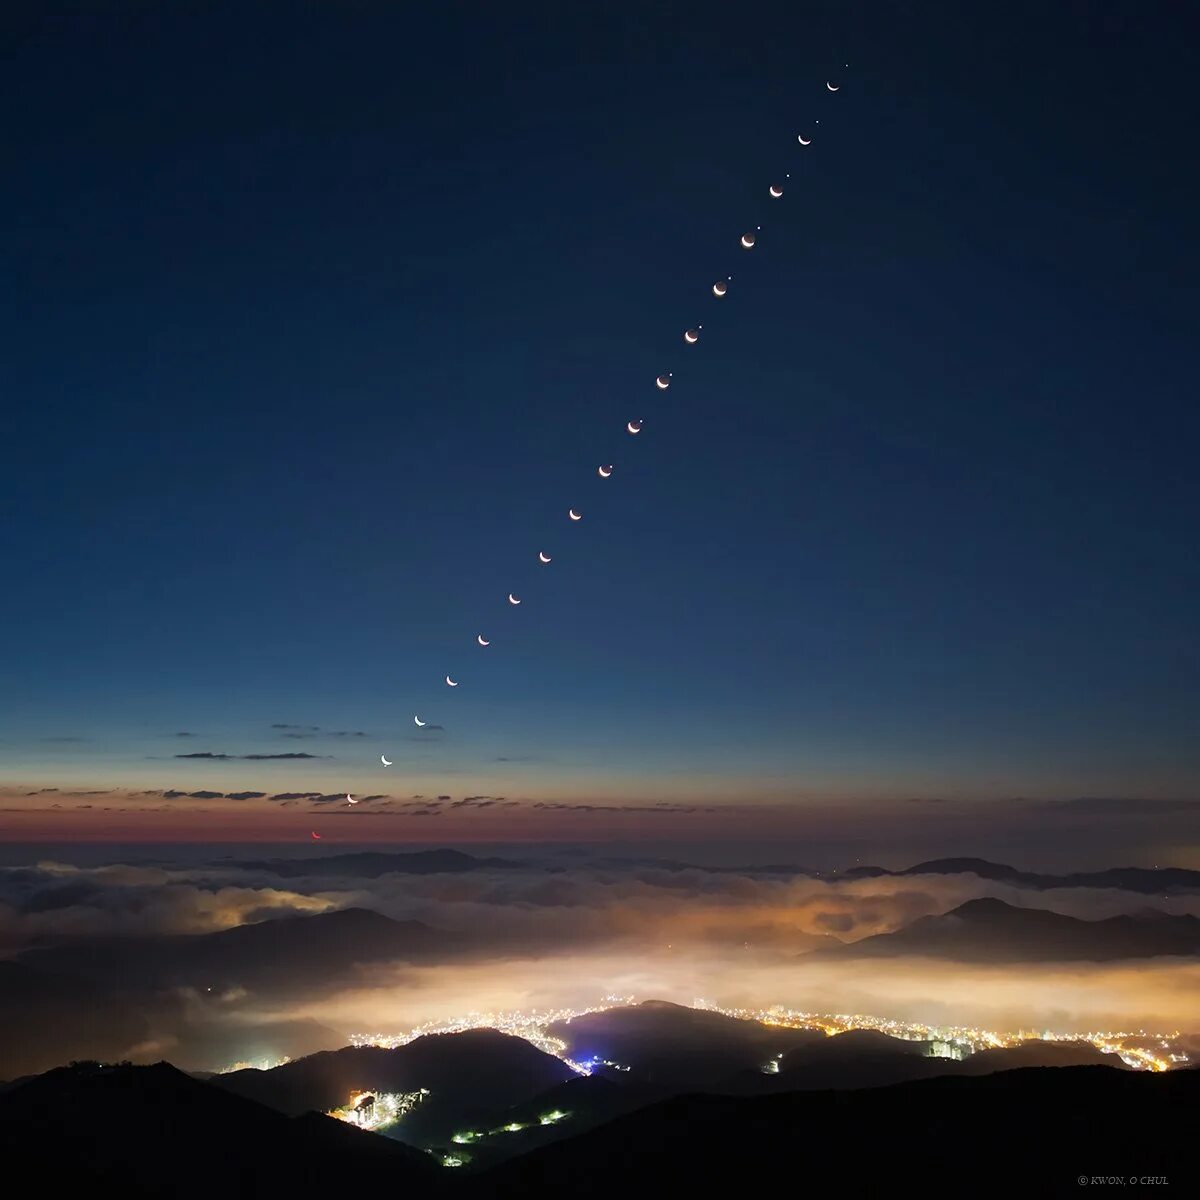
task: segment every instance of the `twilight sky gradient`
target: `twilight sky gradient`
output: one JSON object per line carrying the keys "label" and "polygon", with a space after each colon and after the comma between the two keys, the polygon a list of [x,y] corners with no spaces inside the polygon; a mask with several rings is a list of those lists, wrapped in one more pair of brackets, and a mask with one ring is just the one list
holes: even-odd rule
{"label": "twilight sky gradient", "polygon": [[[189,12],[81,5],[5,18],[6,185],[0,194],[3,270],[14,284],[4,316],[0,640],[0,781],[22,813],[0,813],[0,837],[47,836],[44,788],[501,796],[540,803],[804,805],[1093,796],[1195,799],[1200,771],[1200,660],[1195,313],[1194,43],[1175,4],[961,6],[690,4],[644,5],[210,5]],[[73,809],[52,832],[95,836],[98,817]],[[752,255],[736,248],[738,234],[763,224]],[[734,288],[718,303],[707,288],[732,271]],[[703,321],[702,343],[685,349],[680,332]],[[651,380],[670,369],[676,384],[660,398]],[[249,798],[258,823],[280,810]],[[783,201],[765,190],[791,171]],[[417,732],[414,711],[444,730]]]}

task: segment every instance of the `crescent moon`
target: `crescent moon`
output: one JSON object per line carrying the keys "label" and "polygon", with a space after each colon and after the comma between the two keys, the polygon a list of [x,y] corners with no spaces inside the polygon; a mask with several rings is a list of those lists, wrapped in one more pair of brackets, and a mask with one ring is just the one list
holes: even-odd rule
{"label": "crescent moon", "polygon": [[573,521],[579,521],[582,517],[582,513],[577,513],[574,509],[570,509],[568,514],[570,519]]}
{"label": "crescent moon", "polygon": [[840,86],[835,86],[827,81],[826,86],[829,92],[833,93],[839,90]]}
{"label": "crescent moon", "polygon": [[385,759],[387,758],[383,755],[380,756],[382,764],[386,767],[392,765],[392,761]]}
{"label": "crescent moon", "polygon": [[539,551],[538,558],[541,563],[548,564],[552,561],[552,556],[547,555],[544,551]]}
{"label": "crescent moon", "polygon": [[799,144],[803,146],[807,146],[811,144],[811,138],[806,140],[802,135],[798,135],[798,140]]}
{"label": "crescent moon", "polygon": [[447,685],[453,688],[458,686],[458,683],[452,679],[449,675],[445,675],[445,681]]}
{"label": "crescent moon", "polygon": [[661,375],[656,378],[656,387],[660,390],[666,390],[670,385],[670,377],[666,375]]}
{"label": "crescent moon", "polygon": [[508,602],[512,605],[516,606],[522,603],[522,601],[514,596],[511,592],[508,595]]}
{"label": "crescent moon", "polygon": [[724,281],[719,281],[713,285],[712,290],[714,296],[719,297],[725,296],[727,291],[727,285]]}
{"label": "crescent moon", "polygon": [[314,831],[311,831],[311,835],[312,839],[319,840],[321,839],[321,835]]}
{"label": "crescent moon", "polygon": [[643,422],[640,420],[635,421],[631,421],[627,423],[627,431],[631,434],[638,434],[641,430]]}
{"label": "crescent moon", "polygon": [[755,243],[755,235],[752,233],[745,233],[740,239],[742,247],[748,249],[752,248]]}
{"label": "crescent moon", "polygon": [[478,634],[477,637],[477,642],[481,647],[485,647],[490,645],[490,640],[484,638],[482,634]]}
{"label": "crescent moon", "polygon": [[773,184],[769,189],[770,196],[774,198],[780,198],[783,194],[783,189]]}
{"label": "crescent moon", "polygon": [[697,330],[687,330],[684,334],[684,339],[687,344],[695,344],[699,338],[699,334]]}
{"label": "crescent moon", "polygon": [[359,802],[357,800],[353,799],[351,795],[347,792],[346,798],[349,805],[355,805]]}
{"label": "crescent moon", "polygon": [[612,475],[613,471],[612,465],[598,467],[598,475],[603,478],[608,478]]}
{"label": "crescent moon", "polygon": [[421,720],[418,716],[414,715],[414,720],[415,724],[419,727],[424,727],[427,723]]}

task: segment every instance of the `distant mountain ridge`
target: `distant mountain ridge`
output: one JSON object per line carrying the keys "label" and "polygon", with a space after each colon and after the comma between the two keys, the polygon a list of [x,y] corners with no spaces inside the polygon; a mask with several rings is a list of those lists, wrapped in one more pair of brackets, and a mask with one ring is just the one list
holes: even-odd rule
{"label": "distant mountain ridge", "polygon": [[241,869],[267,871],[277,876],[291,878],[322,875],[342,875],[366,878],[376,878],[389,873],[418,874],[459,873],[478,870],[497,870],[514,869],[529,865],[513,860],[491,857],[479,858],[457,850],[447,848],[412,852],[389,853],[372,851],[293,859],[240,860],[227,864]]}
{"label": "distant mountain ridge", "polygon": [[1155,911],[1136,916],[1121,915],[1099,920],[1082,920],[1049,910],[1013,906],[993,897],[973,899],[945,913],[923,917],[896,931],[868,936],[856,942],[824,947],[802,957],[826,959],[922,955],[971,962],[1102,962],[1162,956],[1188,956],[1200,954],[1200,919],[1187,915],[1178,916]]}
{"label": "distant mountain ridge", "polygon": [[1160,868],[1121,867],[1089,872],[1076,872],[1060,875],[1029,872],[981,859],[965,857],[931,860],[897,871],[875,866],[854,867],[837,873],[837,878],[903,877],[917,875],[943,875],[974,874],[984,879],[1039,889],[1066,888],[1110,888],[1149,895],[1159,895],[1174,891],[1186,892],[1200,891],[1200,871],[1172,867]]}
{"label": "distant mountain ridge", "polygon": [[17,961],[28,966],[66,971],[91,978],[113,979],[153,986],[190,986],[200,991],[233,985],[300,988],[352,969],[357,964],[390,961],[419,961],[454,950],[463,939],[415,921],[398,921],[370,909],[348,908],[323,913],[281,916],[207,933],[119,938],[94,938],[29,949]]}

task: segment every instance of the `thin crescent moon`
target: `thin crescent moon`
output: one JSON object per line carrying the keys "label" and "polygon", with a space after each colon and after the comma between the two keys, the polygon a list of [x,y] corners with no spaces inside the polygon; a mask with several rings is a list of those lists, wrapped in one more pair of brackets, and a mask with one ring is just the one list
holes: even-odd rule
{"label": "thin crescent moon", "polygon": [[811,144],[812,139],[811,138],[807,140],[801,135],[798,135],[798,140],[799,144],[803,146],[807,146]]}
{"label": "thin crescent moon", "polygon": [[477,642],[481,647],[485,647],[490,645],[490,640],[484,638],[482,634],[478,634],[477,637]]}
{"label": "thin crescent moon", "polygon": [[642,425],[642,421],[638,420],[639,421],[631,421],[627,423],[627,431],[631,434],[637,434],[641,431]]}
{"label": "thin crescent moon", "polygon": [[582,513],[577,513],[574,509],[570,509],[568,514],[570,519],[573,521],[579,521],[582,517]]}
{"label": "thin crescent moon", "polygon": [[447,685],[453,688],[458,686],[458,683],[452,679],[449,675],[445,675],[445,681]]}
{"label": "thin crescent moon", "polygon": [[661,375],[656,378],[656,387],[660,390],[666,390],[670,385],[670,377],[665,375]]}
{"label": "thin crescent moon", "polygon": [[613,471],[612,465],[598,467],[598,475],[603,478],[608,478],[612,475]]}
{"label": "thin crescent moon", "polygon": [[723,297],[727,291],[727,283],[719,281],[714,284],[712,290],[715,297]]}
{"label": "thin crescent moon", "polygon": [[311,837],[316,840],[321,840],[321,835],[314,831],[311,831]]}
{"label": "thin crescent moon", "polygon": [[839,90],[840,86],[835,86],[827,81],[826,86],[829,92],[833,93]]}
{"label": "thin crescent moon", "polygon": [[522,603],[522,601],[514,596],[512,593],[509,593],[508,598],[508,602],[512,605],[518,605]]}
{"label": "thin crescent moon", "polygon": [[380,755],[381,761],[384,766],[388,766],[393,765],[391,761],[386,759],[385,755]]}
{"label": "thin crescent moon", "polygon": [[783,194],[783,189],[773,184],[769,189],[770,196],[774,198],[780,198]]}
{"label": "thin crescent moon", "polygon": [[687,330],[684,334],[684,339],[687,344],[695,344],[698,340],[699,336],[697,331],[691,330]]}
{"label": "thin crescent moon", "polygon": [[547,555],[544,551],[539,551],[538,557],[540,562],[544,564],[549,564],[552,560],[552,556]]}
{"label": "thin crescent moon", "polygon": [[359,802],[357,800],[353,799],[351,795],[347,792],[346,798],[349,805],[355,805]]}
{"label": "thin crescent moon", "polygon": [[748,233],[741,236],[741,244],[743,248],[749,249],[753,247],[756,239],[753,234]]}
{"label": "thin crescent moon", "polygon": [[421,720],[418,716],[414,715],[414,720],[415,724],[419,727],[424,727],[427,723]]}

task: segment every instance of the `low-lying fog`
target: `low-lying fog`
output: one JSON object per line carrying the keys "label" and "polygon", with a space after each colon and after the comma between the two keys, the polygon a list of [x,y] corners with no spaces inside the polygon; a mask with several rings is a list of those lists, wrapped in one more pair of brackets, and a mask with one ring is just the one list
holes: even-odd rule
{"label": "low-lying fog", "polygon": [[[298,1054],[338,1045],[356,1032],[396,1033],[471,1011],[591,1006],[607,993],[758,1009],[777,1004],[806,1011],[851,1013],[1001,1029],[1190,1029],[1195,1023],[1200,967],[1196,959],[1158,958],[1106,963],[968,964],[910,957],[882,960],[806,960],[806,951],[893,930],[982,896],[1088,919],[1154,910],[1200,916],[1200,894],[1147,895],[1115,889],[1035,888],[990,882],[972,874],[889,877],[849,880],[613,862],[549,867],[529,860],[518,866],[432,874],[388,873],[372,879],[310,870],[292,877],[269,864],[82,867],[51,863],[0,869],[0,953],[21,963],[21,951],[67,939],[178,934],[201,935],[271,918],[365,908],[454,934],[411,966],[397,961],[296,977],[294,989],[174,987],[174,1005],[156,1008],[145,1035],[119,1050],[136,1059],[170,1058],[185,1067],[215,1069],[237,1060]],[[61,1060],[76,1053],[64,1028]]]}

